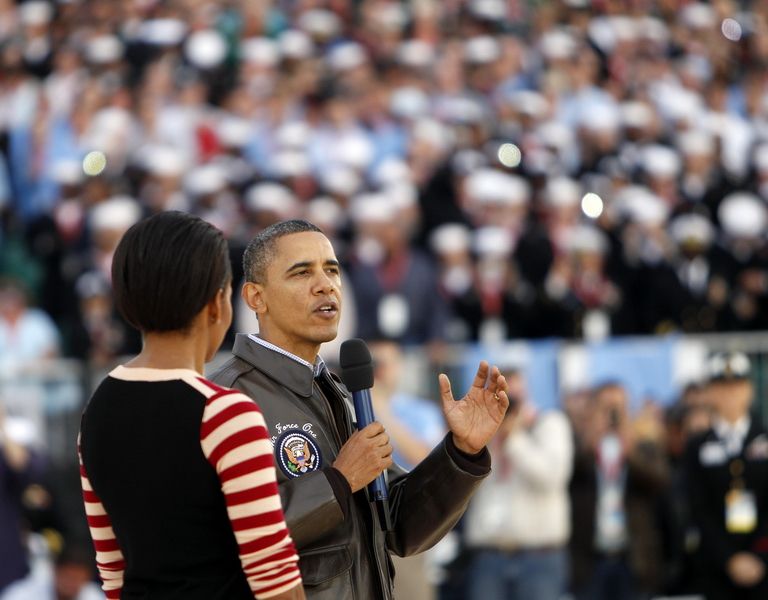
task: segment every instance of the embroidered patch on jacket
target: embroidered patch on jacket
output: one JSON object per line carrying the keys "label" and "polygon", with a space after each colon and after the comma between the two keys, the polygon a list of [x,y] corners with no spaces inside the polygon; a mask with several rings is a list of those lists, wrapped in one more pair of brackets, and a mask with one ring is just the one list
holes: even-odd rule
{"label": "embroidered patch on jacket", "polygon": [[294,429],[283,432],[277,439],[275,445],[276,462],[288,477],[298,477],[317,470],[321,467],[321,455],[315,442],[303,430]]}

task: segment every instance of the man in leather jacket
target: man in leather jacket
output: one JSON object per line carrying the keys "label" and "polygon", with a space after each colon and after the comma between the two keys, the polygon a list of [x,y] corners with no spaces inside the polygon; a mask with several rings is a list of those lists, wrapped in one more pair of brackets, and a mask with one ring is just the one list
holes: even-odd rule
{"label": "man in leather jacket", "polygon": [[[447,376],[440,375],[441,399],[449,433],[430,455],[408,473],[393,464],[388,435],[377,421],[357,432],[349,393],[318,357],[320,345],[336,336],[341,307],[340,268],[330,242],[316,226],[304,221],[286,221],[267,228],[253,239],[244,255],[245,282],[242,293],[245,301],[255,311],[259,321],[259,336],[238,334],[232,356],[212,377],[215,382],[244,391],[260,405],[272,440],[284,513],[297,548],[307,597],[314,600],[392,599],[393,571],[389,552],[405,557],[430,548],[452,528],[463,513],[472,494],[490,470],[490,457],[485,446],[500,424],[508,406],[507,385],[499,370],[482,361],[468,394],[455,402]],[[367,496],[366,485],[387,469],[392,530],[385,532]]]}

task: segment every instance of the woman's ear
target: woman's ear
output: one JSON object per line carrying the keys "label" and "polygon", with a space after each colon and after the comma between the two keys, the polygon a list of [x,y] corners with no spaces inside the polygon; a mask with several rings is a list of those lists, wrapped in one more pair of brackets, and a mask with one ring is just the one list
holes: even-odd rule
{"label": "woman's ear", "polygon": [[207,305],[209,321],[212,324],[219,322],[221,320],[224,313],[224,302],[228,301],[225,297],[225,289],[221,287]]}
{"label": "woman's ear", "polygon": [[263,288],[261,284],[253,282],[245,282],[241,291],[241,295],[246,304],[258,315],[266,312],[266,305],[264,297]]}

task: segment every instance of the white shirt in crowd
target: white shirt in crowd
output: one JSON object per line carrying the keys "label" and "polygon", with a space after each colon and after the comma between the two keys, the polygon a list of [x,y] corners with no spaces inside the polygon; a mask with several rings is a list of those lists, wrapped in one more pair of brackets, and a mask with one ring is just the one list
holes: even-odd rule
{"label": "white shirt in crowd", "polygon": [[530,430],[517,430],[508,436],[501,447],[491,446],[493,465],[492,472],[475,494],[468,510],[465,531],[467,542],[471,547],[488,547],[506,550],[532,549],[566,545],[570,534],[570,510],[568,492],[568,484],[572,470],[573,444],[570,426],[564,414],[559,411],[549,411],[539,415]]}

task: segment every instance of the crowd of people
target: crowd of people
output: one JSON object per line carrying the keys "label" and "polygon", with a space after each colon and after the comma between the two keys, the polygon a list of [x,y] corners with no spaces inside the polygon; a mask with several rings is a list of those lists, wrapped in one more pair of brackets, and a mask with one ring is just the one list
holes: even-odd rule
{"label": "crowd of people", "polygon": [[[114,310],[110,279],[112,254],[127,227],[148,215],[175,208],[198,215],[220,228],[229,240],[235,285],[243,278],[242,253],[252,237],[271,223],[298,216],[317,224],[332,242],[341,264],[347,309],[340,336],[386,339],[405,346],[545,337],[600,339],[608,335],[759,330],[768,328],[768,79],[768,6],[749,0],[412,0],[295,0],[204,2],[197,0],[0,1],[0,369],[5,375],[30,362],[58,356],[80,357],[101,370],[140,348],[140,337]],[[596,556],[590,540],[571,539],[584,552],[571,553],[571,583],[587,591],[594,572],[656,592],[697,591],[683,558],[690,545],[677,469],[688,432],[711,422],[699,388],[690,388],[681,404],[664,415],[651,406],[635,419],[646,472],[638,474],[640,536],[612,537],[610,519],[596,523],[604,549]],[[573,464],[550,478],[571,481],[570,509],[592,511],[597,479],[606,502],[614,481],[596,473],[591,434],[598,405],[620,403],[620,384],[563,399],[574,433]],[[466,535],[467,548],[452,571],[482,582],[484,572],[470,559],[492,549]],[[61,553],[61,573],[77,568],[84,585],[93,575],[80,547]],[[435,424],[422,441],[399,448],[405,462],[416,461],[439,427]],[[255,330],[247,305],[239,303],[230,333]],[[397,411],[429,417],[401,398],[386,414],[398,432]],[[663,529],[645,525],[657,500],[667,508]],[[530,413],[505,430],[508,436],[535,426]],[[18,488],[19,477],[3,458],[0,474]],[[34,493],[25,497],[28,518],[39,504]],[[551,523],[560,550],[568,534]],[[636,490],[632,473],[620,485]],[[627,564],[603,560],[614,555],[629,559]]]}
{"label": "crowd of people", "polygon": [[494,0],[418,1],[206,3],[193,0],[127,2],[117,8],[100,1],[56,2],[36,0],[0,5],[0,202],[2,213],[0,273],[18,280],[60,329],[62,353],[102,361],[136,347],[136,338],[112,318],[107,267],[119,234],[142,216],[171,207],[199,214],[221,228],[232,242],[236,276],[242,248],[257,230],[277,220],[300,215],[319,225],[334,241],[357,302],[351,333],[413,343],[558,336],[598,338],[613,334],[761,329],[766,326],[766,203],[768,172],[765,6],[758,2],[563,0],[545,3]]}

